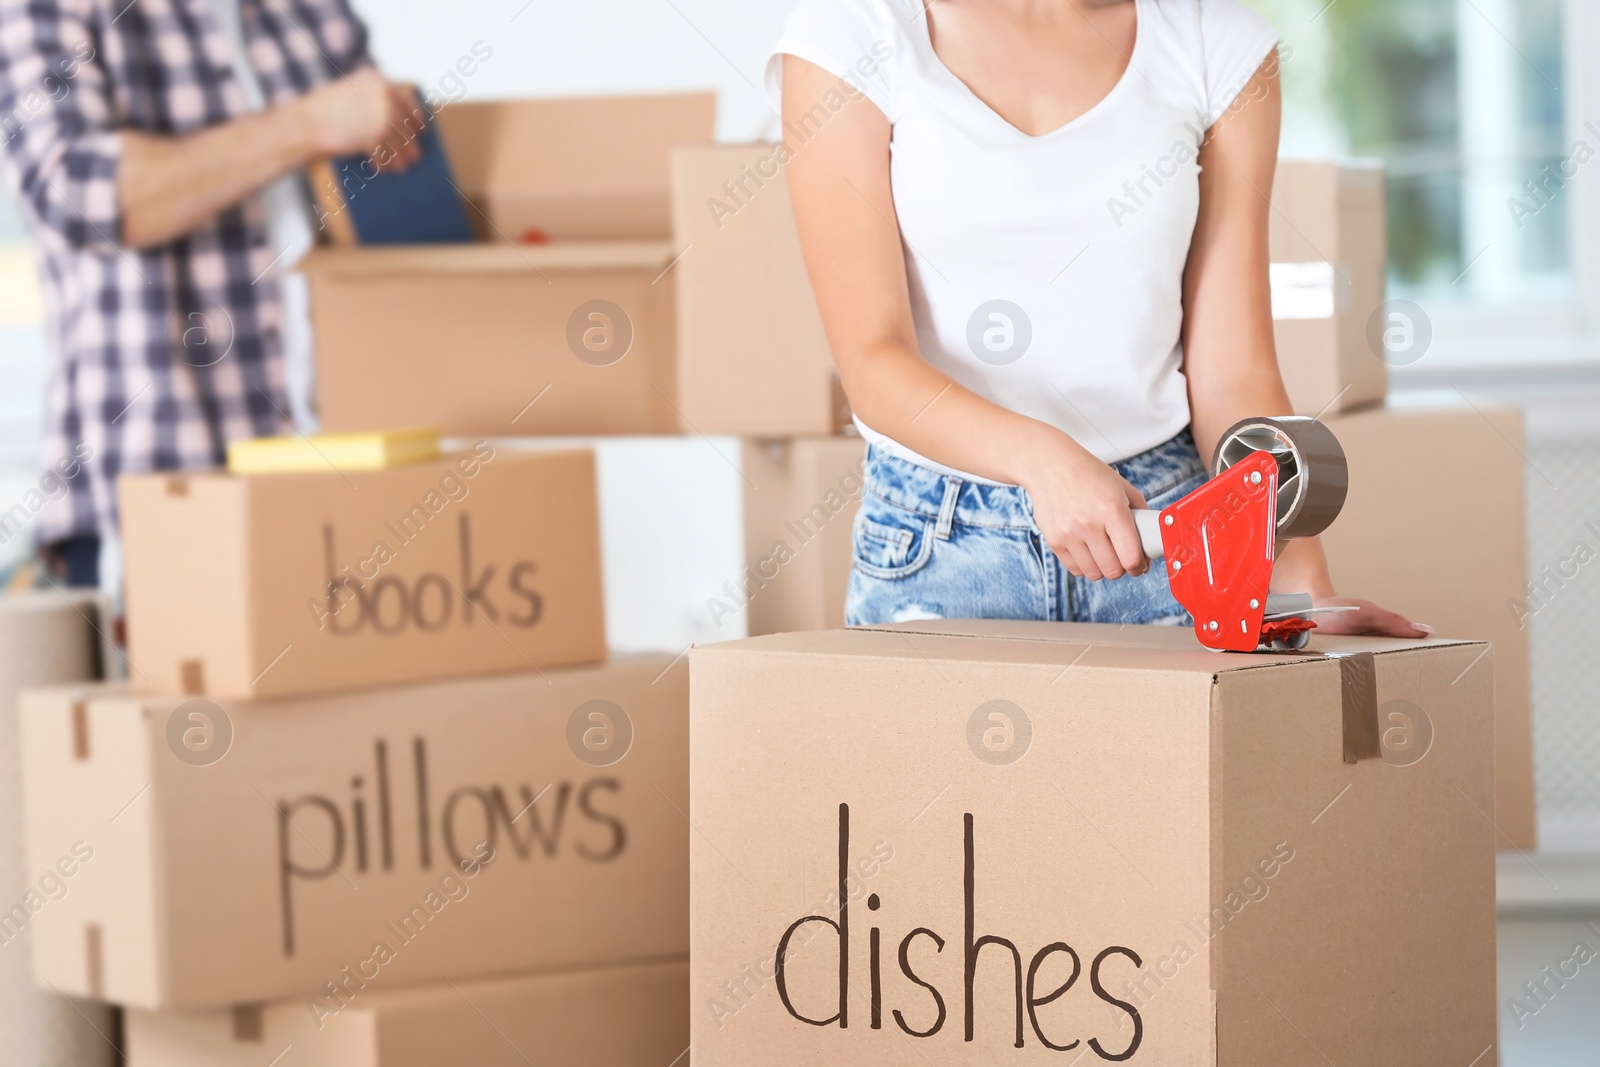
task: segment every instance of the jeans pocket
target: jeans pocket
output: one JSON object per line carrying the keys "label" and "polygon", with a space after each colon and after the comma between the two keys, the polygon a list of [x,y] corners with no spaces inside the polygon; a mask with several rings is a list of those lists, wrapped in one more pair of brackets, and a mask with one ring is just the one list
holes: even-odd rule
{"label": "jeans pocket", "polygon": [[898,579],[907,577],[922,569],[931,558],[933,538],[931,521],[901,509],[888,506],[870,509],[863,508],[856,521],[853,540],[854,566],[863,573],[881,579]]}

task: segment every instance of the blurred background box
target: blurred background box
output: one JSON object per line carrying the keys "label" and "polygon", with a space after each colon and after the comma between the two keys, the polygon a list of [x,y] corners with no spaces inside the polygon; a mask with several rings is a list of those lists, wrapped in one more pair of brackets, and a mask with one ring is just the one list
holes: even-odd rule
{"label": "blurred background box", "polygon": [[1339,590],[1366,597],[1435,627],[1442,636],[1491,640],[1496,712],[1496,803],[1497,848],[1532,850],[1536,844],[1528,633],[1516,605],[1526,603],[1527,557],[1522,413],[1510,408],[1471,406],[1456,402],[1376,409],[1325,420],[1341,441],[1349,461],[1350,491],[1341,517],[1322,535],[1334,581]]}
{"label": "blurred background box", "polygon": [[[1321,647],[1352,659],[1208,654],[1185,628],[936,619],[891,627],[769,636],[695,648],[692,658],[692,1033],[696,1067],[829,1062],[883,1064],[1049,1062],[1041,1041],[1098,1043],[1106,1058],[1161,1064],[1389,1063],[1466,1064],[1495,1042],[1495,833],[1481,813],[1493,802],[1493,687],[1490,673],[1465,670],[1485,649],[1480,643],[1329,637]],[[1436,725],[1427,749],[1381,749],[1379,716],[1399,705]],[[786,999],[768,982],[723,1012],[702,1010],[746,964],[771,975],[774,960],[786,960]],[[849,1027],[808,1025],[841,1011],[848,983]],[[928,1037],[901,1034],[889,1012],[903,1012],[907,1025]],[[881,932],[881,988],[870,965]]]}
{"label": "blurred background box", "polygon": [[853,551],[853,525],[862,494],[866,444],[860,437],[842,436],[743,441],[741,466],[745,481],[743,501],[748,629],[753,635],[843,627],[845,603]]}
{"label": "blurred background box", "polygon": [[435,117],[479,239],[479,244],[318,250],[302,261],[311,287],[321,420],[329,431],[362,431],[390,425],[435,425],[451,436],[677,432],[673,401],[675,366],[667,153],[677,143],[711,141],[715,116],[715,95],[699,93],[589,99],[528,100],[450,105]]}
{"label": "blurred background box", "polygon": [[35,952],[31,923],[36,914],[52,906],[49,896],[69,890],[54,864],[62,857],[52,855],[45,867],[34,869],[25,853],[18,700],[26,688],[86,681],[101,676],[116,653],[107,639],[113,626],[109,600],[89,591],[42,591],[0,594],[0,902],[0,1009],[0,1044],[7,1067],[113,1067],[115,1052],[102,1035],[112,1032],[111,1012],[103,1005],[76,1002],[34,983],[30,958]]}
{"label": "blurred background box", "polygon": [[717,104],[715,92],[598,97],[567,97],[450,104],[438,113],[439,128],[481,241],[541,242],[668,241],[672,236],[669,196],[668,152],[679,144],[709,142],[713,137]]}
{"label": "blurred background box", "polygon": [[674,376],[672,248],[665,242],[536,244],[321,250],[309,255],[303,265],[311,283],[318,369],[319,413],[326,431],[353,431],[423,421],[461,438],[485,436],[673,433],[679,429],[671,398]]}
{"label": "blurred background box", "polygon": [[126,476],[121,481],[129,646],[135,683],[168,693],[238,697],[270,697],[599,661],[605,650],[594,454],[586,450],[515,453],[483,445],[437,461],[376,470],[234,476],[219,472]]}
{"label": "blurred background box", "polygon": [[68,880],[69,892],[33,917],[35,977],[63,993],[149,1009],[222,1007],[315,993],[345,973],[381,971],[384,986],[468,975],[637,961],[687,952],[687,668],[682,659],[645,655],[608,664],[294,701],[251,703],[192,701],[106,688],[38,689],[22,698],[22,738],[30,868],[49,864],[81,842],[93,851]]}
{"label": "blurred background box", "polygon": [[801,255],[778,143],[722,146],[682,146],[672,152],[672,197],[675,243],[686,251],[677,265],[679,404],[688,423],[705,433],[771,437],[832,434],[849,424],[849,413]]}
{"label": "blurred background box", "polygon": [[1356,409],[1382,401],[1388,389],[1387,366],[1369,341],[1369,324],[1385,298],[1386,259],[1384,173],[1380,165],[1313,161],[1284,161],[1279,163],[1273,188],[1269,232],[1275,338],[1280,367],[1295,413],[1313,416]]}
{"label": "blurred background box", "polygon": [[325,998],[307,997],[260,1006],[188,1012],[129,1012],[126,1022],[128,1067],[266,1067],[271,1058],[284,1053],[284,1067],[440,1067],[446,1063],[484,1067],[669,1067],[688,1047],[689,1013],[686,961],[667,961],[633,966],[475,980],[396,988],[380,980],[361,988],[352,982],[343,1008],[332,1016],[320,1016],[308,1005],[329,1003]]}

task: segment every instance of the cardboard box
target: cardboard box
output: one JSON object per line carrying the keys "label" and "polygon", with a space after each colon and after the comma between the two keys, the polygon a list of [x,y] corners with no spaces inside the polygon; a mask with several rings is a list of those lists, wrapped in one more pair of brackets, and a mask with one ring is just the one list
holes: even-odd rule
{"label": "cardboard box", "polygon": [[836,1063],[980,1065],[1118,1061],[1161,1065],[1393,1063],[1459,1067],[1493,1048],[1496,1038],[1492,678],[1487,647],[1470,642],[1319,639],[1324,656],[1211,654],[1180,628],[958,621],[762,637],[692,651],[691,1031],[696,1065]]}
{"label": "cardboard box", "polygon": [[1353,410],[1382,401],[1387,391],[1387,364],[1372,343],[1370,324],[1385,298],[1386,255],[1384,173],[1380,165],[1285,161],[1277,167],[1269,226],[1275,340],[1282,374],[1296,413],[1315,416]]}
{"label": "cardboard box", "polygon": [[749,631],[753,635],[838,627],[844,624],[845,601],[853,553],[853,523],[860,504],[866,445],[859,437],[841,437],[743,441],[741,468],[744,478],[743,512],[746,565],[744,592]]}
{"label": "cardboard box", "polygon": [[222,1007],[313,993],[361,974],[381,988],[466,975],[629,962],[687,951],[687,672],[682,662],[652,655],[611,664],[285,702],[191,701],[102,688],[41,690],[26,695],[21,710],[30,870],[72,855],[66,894],[34,915],[36,977],[63,992],[149,1009]]}
{"label": "cardboard box", "polygon": [[319,413],[327,431],[362,431],[403,424],[432,425],[455,437],[676,432],[673,304],[667,152],[675,143],[711,141],[716,111],[713,93],[594,99],[533,100],[452,104],[436,120],[481,241],[475,245],[318,250],[301,263],[310,283],[318,369]]}
{"label": "cardboard box", "polygon": [[628,1067],[671,1065],[688,1047],[687,962],[671,961],[604,969],[552,973],[398,988],[351,985],[336,999],[310,997],[267,1005],[192,1012],[128,1012],[125,1027],[129,1067],[264,1067],[280,1053],[282,1067],[437,1067],[445,1063],[480,1067]]}
{"label": "cardboard box", "polygon": [[1516,410],[1460,404],[1380,409],[1326,420],[1345,448],[1350,468],[1350,490],[1342,515],[1322,537],[1339,591],[1372,599],[1436,628],[1440,634],[1493,642],[1496,724],[1496,822],[1499,848],[1536,848],[1535,794],[1533,775],[1529,650],[1526,621],[1534,607],[1527,594],[1528,571],[1522,417]]}
{"label": "cardboard box", "polygon": [[134,681],[155,690],[199,696],[270,697],[600,661],[605,653],[594,460],[591,451],[505,452],[481,442],[472,451],[438,461],[380,470],[237,476],[220,472],[128,476],[120,480],[129,646]]}
{"label": "cardboard box", "polygon": [[803,261],[777,144],[679,147],[671,153],[674,243],[688,250],[675,268],[678,305],[679,403],[688,422],[703,432],[762,437],[832,434],[850,425],[850,416]]}
{"label": "cardboard box", "polygon": [[310,279],[318,372],[319,410],[325,429],[360,432],[391,424],[428,423],[453,436],[569,435],[678,432],[673,402],[674,366],[671,252],[666,243],[445,246],[429,249],[351,249],[314,252],[302,264]]}
{"label": "cardboard box", "polygon": [[714,134],[717,101],[714,91],[605,97],[532,99],[450,104],[438,113],[439,130],[483,240],[574,242],[611,241],[666,241],[672,236],[667,153],[678,144],[710,142]]}

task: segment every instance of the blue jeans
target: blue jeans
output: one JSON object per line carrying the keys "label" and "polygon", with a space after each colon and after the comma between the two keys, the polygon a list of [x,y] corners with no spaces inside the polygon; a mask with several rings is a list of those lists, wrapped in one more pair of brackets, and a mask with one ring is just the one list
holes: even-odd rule
{"label": "blue jeans", "polygon": [[[1042,539],[1027,492],[1019,487],[972,483],[917,465],[875,447],[868,450],[862,504],[853,531],[853,563],[846,604],[846,625],[856,626],[937,618],[980,618],[1183,625],[1193,622],[1171,594],[1163,566],[1153,566],[1143,575],[1091,582],[1071,575]],[[1113,466],[1159,510],[1205,483],[1207,474],[1190,432],[1186,429],[1165,443]]]}

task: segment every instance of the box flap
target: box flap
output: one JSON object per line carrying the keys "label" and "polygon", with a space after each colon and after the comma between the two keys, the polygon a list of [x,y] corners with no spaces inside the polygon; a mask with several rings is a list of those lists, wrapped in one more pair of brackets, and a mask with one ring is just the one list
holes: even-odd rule
{"label": "box flap", "polygon": [[1173,671],[1211,675],[1263,667],[1281,667],[1320,661],[1325,655],[1367,652],[1379,655],[1428,647],[1480,644],[1484,642],[1436,638],[1418,640],[1374,637],[1323,636],[1315,638],[1312,649],[1298,653],[1215,653],[1202,647],[1188,628],[1006,620],[925,620],[884,626],[771,635],[698,647],[695,654],[712,651],[859,656],[922,657],[927,659],[1068,665]]}
{"label": "box flap", "polygon": [[460,273],[483,273],[560,271],[567,272],[639,269],[661,271],[672,261],[672,248],[667,242],[564,242],[541,245],[494,244],[373,248],[322,248],[312,251],[300,262],[299,270],[322,276],[363,275],[371,276],[445,272]]}
{"label": "box flap", "polygon": [[454,104],[439,112],[438,123],[462,191],[474,209],[474,225],[489,223],[486,239],[521,241],[533,230],[552,240],[666,239],[670,234],[667,152],[677,144],[713,141],[716,103],[714,92],[608,97],[523,100]]}

